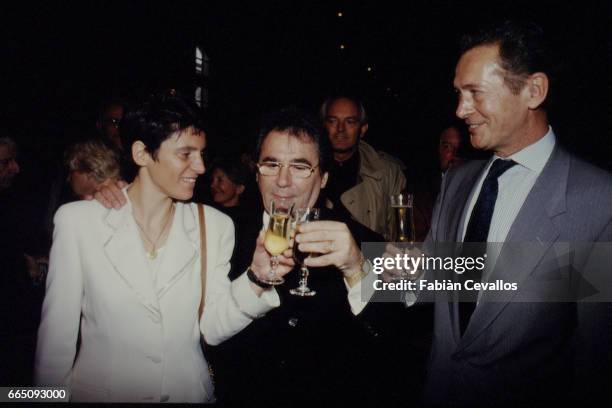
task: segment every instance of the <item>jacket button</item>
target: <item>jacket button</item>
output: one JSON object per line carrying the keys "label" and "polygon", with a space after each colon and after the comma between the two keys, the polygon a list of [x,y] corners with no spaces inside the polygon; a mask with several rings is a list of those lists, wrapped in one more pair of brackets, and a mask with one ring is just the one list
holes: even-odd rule
{"label": "jacket button", "polygon": [[157,364],[161,363],[162,359],[156,356],[147,356],[153,363]]}
{"label": "jacket button", "polygon": [[363,326],[366,332],[373,337],[378,337],[379,335],[378,331],[372,326],[371,325],[367,323],[363,323]]}
{"label": "jacket button", "polygon": [[288,325],[291,327],[296,327],[298,324],[298,319],[296,318],[292,318],[288,320]]}

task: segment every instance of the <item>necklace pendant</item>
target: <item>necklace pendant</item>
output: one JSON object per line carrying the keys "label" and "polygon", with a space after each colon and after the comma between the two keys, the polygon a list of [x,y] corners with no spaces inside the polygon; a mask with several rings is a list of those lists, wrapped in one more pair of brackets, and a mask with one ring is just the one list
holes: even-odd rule
{"label": "necklace pendant", "polygon": [[154,249],[152,252],[148,253],[148,256],[150,260],[154,260],[157,256],[157,253]]}

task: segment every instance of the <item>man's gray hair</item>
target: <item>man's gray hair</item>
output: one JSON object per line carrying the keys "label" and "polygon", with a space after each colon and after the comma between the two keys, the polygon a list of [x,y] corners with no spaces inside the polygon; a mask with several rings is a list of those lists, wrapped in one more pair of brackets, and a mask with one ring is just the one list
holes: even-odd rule
{"label": "man's gray hair", "polygon": [[359,120],[362,125],[368,124],[368,119],[366,111],[364,106],[362,102],[355,98],[347,96],[342,95],[340,96],[330,97],[325,100],[321,106],[319,114],[322,122],[324,122],[327,116],[327,113],[330,105],[337,100],[342,99],[347,99],[351,101],[358,107],[359,115]]}

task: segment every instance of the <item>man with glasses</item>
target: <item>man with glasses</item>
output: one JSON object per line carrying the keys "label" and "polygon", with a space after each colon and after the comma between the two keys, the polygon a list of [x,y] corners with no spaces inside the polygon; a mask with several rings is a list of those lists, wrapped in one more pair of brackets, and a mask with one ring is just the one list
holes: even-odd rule
{"label": "man with glasses", "polygon": [[[382,240],[380,236],[355,222],[348,224],[333,220],[340,218],[329,210],[320,216],[326,221],[312,222],[297,237],[301,251],[320,253],[317,257],[307,258],[306,263],[310,270],[309,286],[317,291],[315,296],[306,298],[289,295],[289,290],[298,286],[299,275],[297,269],[284,276],[286,282],[274,288],[279,294],[281,305],[260,319],[254,321],[244,332],[215,349],[217,389],[220,400],[231,405],[266,403],[284,405],[324,402],[346,397],[344,391],[352,389],[352,397],[361,398],[360,385],[367,376],[356,373],[369,369],[370,361],[363,355],[357,362],[349,357],[367,353],[373,349],[370,338],[374,329],[353,316],[346,292],[369,271],[357,242]],[[265,210],[262,214],[253,214],[252,222],[237,239],[237,257],[232,264],[230,278],[235,279],[248,269],[255,284],[270,288],[263,281],[270,269],[270,257],[264,247],[264,230],[268,223],[271,201],[281,205],[294,204],[295,208],[319,206],[320,193],[328,181],[327,171],[331,158],[328,142],[315,122],[296,109],[285,109],[270,115],[261,129],[255,155],[257,162],[257,181]],[[296,267],[288,249],[280,258],[279,271],[284,272]]]}
{"label": "man with glasses", "polygon": [[[321,254],[304,261],[310,270],[309,285],[317,292],[315,296],[306,298],[290,295],[288,290],[298,286],[299,274],[289,249],[280,255],[277,271],[287,281],[282,285],[272,287],[264,282],[270,272],[270,256],[264,246],[264,233],[268,222],[271,202],[297,208],[319,206],[319,197],[328,180],[327,169],[331,159],[328,142],[315,122],[296,109],[286,109],[274,113],[267,118],[260,132],[256,152],[258,173],[256,177],[264,208],[263,214],[255,210],[249,222],[241,226],[241,233],[236,238],[236,249],[229,278],[235,280],[246,272],[252,284],[279,293],[280,306],[256,319],[237,336],[210,350],[218,399],[229,406],[263,405],[286,406],[297,404],[329,402],[338,399],[347,400],[346,391],[350,390],[348,398],[358,401],[375,396],[366,373],[372,372],[374,341],[378,333],[365,319],[354,317],[351,304],[359,300],[360,293],[349,290],[370,272],[358,245],[362,241],[381,241],[382,237],[356,222],[343,223],[331,212],[324,212],[321,218],[326,221],[313,222],[304,227],[296,238],[302,251]],[[96,196],[105,206],[121,206],[123,199],[116,188],[109,186]]]}

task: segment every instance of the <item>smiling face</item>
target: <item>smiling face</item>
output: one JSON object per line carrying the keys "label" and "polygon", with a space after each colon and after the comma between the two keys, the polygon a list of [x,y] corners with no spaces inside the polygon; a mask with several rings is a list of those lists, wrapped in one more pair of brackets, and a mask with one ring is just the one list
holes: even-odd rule
{"label": "smiling face", "polygon": [[145,165],[140,171],[145,171],[157,190],[169,197],[179,200],[189,200],[192,196],[197,177],[205,172],[202,154],[206,144],[205,133],[196,131],[192,128],[188,128],[180,132],[175,133],[161,143],[155,160],[150,154]]}
{"label": "smiling face", "polygon": [[503,157],[507,156],[521,149],[525,144],[524,140],[528,133],[528,115],[529,111],[528,100],[529,91],[525,86],[515,95],[504,81],[504,69],[500,66],[498,45],[483,45],[470,49],[462,55],[456,67],[454,85],[459,97],[456,113],[459,118],[464,119],[469,129],[471,144],[478,149],[492,151]]}
{"label": "smiling face", "polygon": [[227,175],[224,171],[219,168],[215,168],[212,174],[212,179],[210,187],[214,202],[225,207],[233,207],[238,205],[240,196],[244,192],[245,186],[243,185],[234,183]]}
{"label": "smiling face", "polygon": [[[327,173],[322,175],[318,166],[308,178],[297,178],[291,175],[287,166],[283,166],[277,176],[263,176],[257,173],[257,179],[264,206],[268,212],[271,200],[288,204],[295,203],[295,208],[311,207],[315,204],[321,189],[325,186],[327,179]],[[266,137],[262,144],[259,162],[279,162],[284,164],[295,163],[305,164],[314,167],[319,165],[319,156],[316,144],[308,136],[294,136],[286,132],[272,131]]]}

